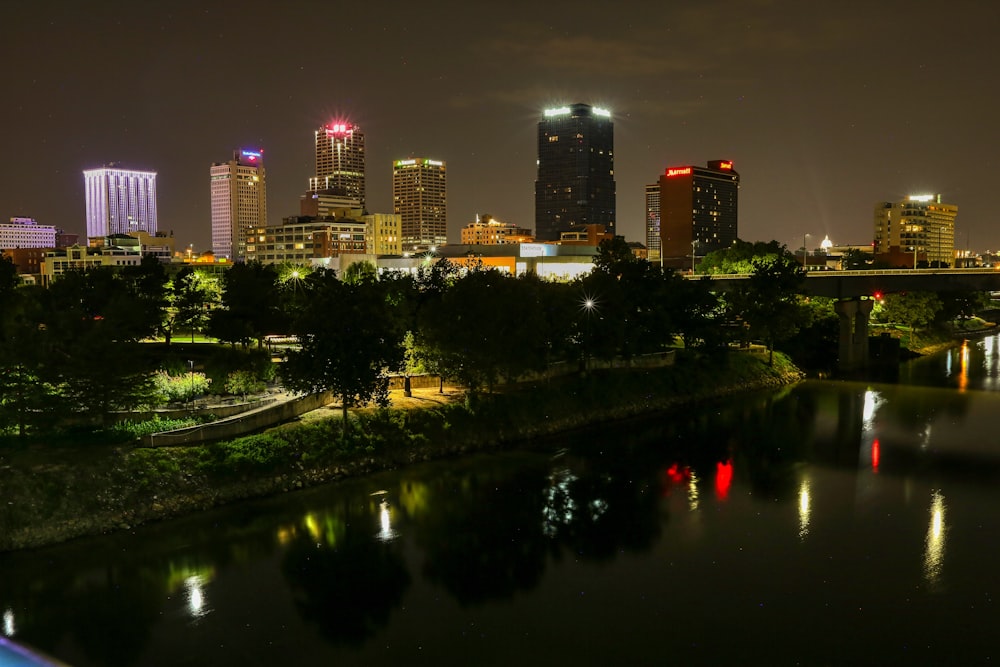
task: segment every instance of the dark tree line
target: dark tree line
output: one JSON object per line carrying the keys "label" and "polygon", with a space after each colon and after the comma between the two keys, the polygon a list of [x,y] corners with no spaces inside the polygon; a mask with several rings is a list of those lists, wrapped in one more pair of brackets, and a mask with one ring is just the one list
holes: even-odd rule
{"label": "dark tree line", "polygon": [[680,346],[710,351],[724,350],[729,343],[753,339],[772,345],[808,319],[795,296],[800,275],[786,250],[750,261],[751,278],[734,292],[716,292],[710,280],[691,280],[636,258],[622,238],[602,243],[592,272],[569,283],[548,282],[531,275],[513,277],[480,266],[461,270],[444,260],[413,275],[377,273],[371,265],[356,263],[339,276],[329,270],[250,263],[233,265],[219,281],[186,268],[171,280],[152,257],[136,267],[68,272],[46,288],[20,287],[10,262],[0,264],[0,429],[26,430],[32,420],[50,420],[53,410],[104,416],[145,403],[155,365],[142,341],[158,338],[169,344],[174,335],[200,330],[236,348],[262,347],[270,335],[293,336],[298,342],[282,365],[281,378],[290,389],[333,392],[345,406],[386,402],[389,373],[431,372],[463,384],[475,395],[559,363],[583,367],[591,360],[622,361]]}

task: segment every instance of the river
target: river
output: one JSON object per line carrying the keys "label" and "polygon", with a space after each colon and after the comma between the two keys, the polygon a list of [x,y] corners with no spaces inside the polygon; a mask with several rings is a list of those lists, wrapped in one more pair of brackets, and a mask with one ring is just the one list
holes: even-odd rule
{"label": "river", "polygon": [[991,337],[902,366],[898,384],[812,380],[777,392],[752,393],[700,407],[548,439],[521,450],[431,463],[31,552],[0,554],[0,632],[76,666],[381,665],[665,665],[972,665],[1000,658],[997,638],[1000,540],[1000,376],[1000,339]]}

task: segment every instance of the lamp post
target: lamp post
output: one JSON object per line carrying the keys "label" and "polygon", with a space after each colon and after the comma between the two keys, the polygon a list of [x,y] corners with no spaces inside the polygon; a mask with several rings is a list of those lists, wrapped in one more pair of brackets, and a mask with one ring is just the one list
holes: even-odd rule
{"label": "lamp post", "polygon": [[586,323],[584,349],[584,375],[589,369],[589,361],[591,342],[591,324],[590,320],[594,309],[596,305],[595,299],[586,295],[581,304],[582,308],[585,312]]}
{"label": "lamp post", "polygon": [[806,270],[807,264],[807,238],[812,235],[808,233],[803,233],[803,259],[802,266],[803,270]]}
{"label": "lamp post", "polygon": [[692,277],[695,273],[696,251],[696,247],[698,243],[698,239],[693,239],[691,242],[692,252],[692,256],[691,271]]}
{"label": "lamp post", "polygon": [[194,395],[195,392],[194,385],[193,369],[194,361],[193,360],[188,360],[189,367],[190,389],[190,401],[193,407]]}

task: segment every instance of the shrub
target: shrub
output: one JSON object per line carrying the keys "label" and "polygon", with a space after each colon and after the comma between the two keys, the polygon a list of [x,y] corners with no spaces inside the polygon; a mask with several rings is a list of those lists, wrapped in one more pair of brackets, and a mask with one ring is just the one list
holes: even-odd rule
{"label": "shrub", "polygon": [[113,435],[126,436],[130,439],[138,439],[146,435],[197,425],[198,421],[192,418],[182,419],[165,419],[155,418],[150,420],[140,422],[124,421],[117,423],[108,430]]}
{"label": "shrub", "polygon": [[196,397],[204,395],[210,387],[211,381],[204,373],[188,373],[184,375],[172,376],[163,371],[157,371],[154,375],[154,382],[156,394],[166,402],[182,402],[192,400]]}
{"label": "shrub", "polygon": [[229,374],[226,381],[225,388],[227,393],[235,395],[241,395],[245,398],[247,394],[251,394],[263,392],[266,388],[265,382],[257,378],[252,371],[244,370],[237,370]]}

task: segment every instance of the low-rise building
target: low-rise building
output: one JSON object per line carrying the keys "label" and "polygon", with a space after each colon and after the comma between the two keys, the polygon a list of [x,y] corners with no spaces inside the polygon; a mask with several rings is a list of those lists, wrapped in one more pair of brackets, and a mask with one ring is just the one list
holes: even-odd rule
{"label": "low-rise building", "polygon": [[519,227],[512,223],[507,223],[494,219],[490,214],[485,214],[480,218],[478,214],[475,221],[465,226],[461,231],[461,243],[467,245],[495,245],[521,243],[530,243],[534,241],[534,235],[530,229]]}
{"label": "low-rise building", "polygon": [[77,245],[66,248],[48,251],[41,265],[41,282],[45,287],[54,279],[65,272],[73,270],[83,270],[96,267],[107,266],[117,267],[128,266],[136,266],[141,263],[142,255],[137,250],[114,247],[91,248]]}
{"label": "low-rise building", "polygon": [[0,250],[23,248],[56,248],[56,238],[58,231],[54,226],[38,224],[32,217],[11,217],[9,223],[0,223]]}

